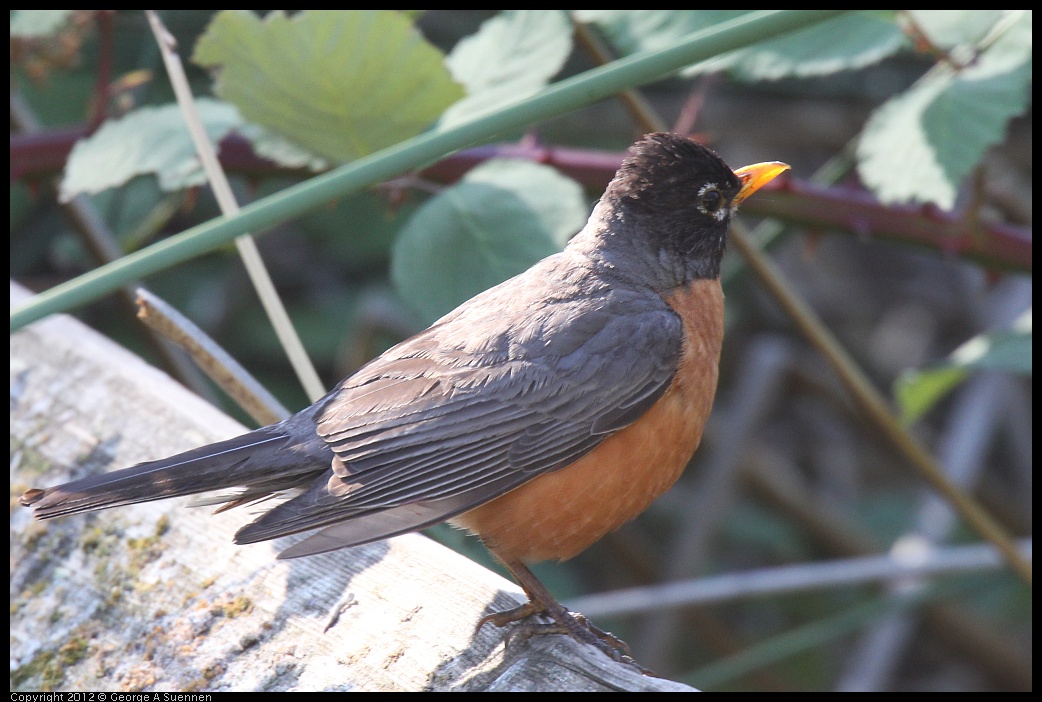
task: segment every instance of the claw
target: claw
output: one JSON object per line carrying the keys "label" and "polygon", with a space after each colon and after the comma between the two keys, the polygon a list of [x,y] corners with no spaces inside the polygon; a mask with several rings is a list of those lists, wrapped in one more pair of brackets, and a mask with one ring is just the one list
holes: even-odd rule
{"label": "claw", "polygon": [[591,633],[606,644],[614,649],[619,650],[627,657],[631,655],[631,650],[627,643],[620,639],[610,632],[602,630],[591,623],[585,615],[577,612],[568,612],[568,614]]}
{"label": "claw", "polygon": [[475,629],[475,633],[479,630],[487,623],[491,623],[500,628],[504,627],[511,623],[520,621],[537,614],[540,614],[546,611],[544,607],[531,601],[529,601],[524,604],[517,607],[499,612],[494,612],[483,617],[479,621]]}
{"label": "claw", "polygon": [[[535,635],[556,634],[565,634],[577,641],[597,648],[612,659],[632,666],[645,675],[655,675],[650,670],[642,666],[631,657],[628,645],[619,638],[592,625],[584,615],[570,612],[557,602],[549,592],[521,561],[501,558],[502,562],[517,580],[528,597],[528,601],[524,604],[506,611],[492,613],[485,616],[478,622],[477,629],[490,622],[499,627],[517,623],[505,636],[505,645],[509,646],[514,636],[521,635],[525,641]],[[538,622],[531,619],[537,616],[545,617],[550,622]]]}
{"label": "claw", "polygon": [[[630,655],[630,648],[625,642],[609,632],[604,631],[595,626],[582,614],[562,610],[557,617],[543,605],[531,601],[511,609],[486,615],[479,620],[475,632],[487,623],[491,623],[500,628],[516,623],[505,635],[504,644],[508,647],[518,635],[523,642],[537,635],[560,634],[567,635],[578,641],[592,646],[603,652],[613,660],[633,666],[644,675],[654,675],[653,672],[636,662]],[[532,618],[541,615],[551,618],[550,622],[533,621]]]}

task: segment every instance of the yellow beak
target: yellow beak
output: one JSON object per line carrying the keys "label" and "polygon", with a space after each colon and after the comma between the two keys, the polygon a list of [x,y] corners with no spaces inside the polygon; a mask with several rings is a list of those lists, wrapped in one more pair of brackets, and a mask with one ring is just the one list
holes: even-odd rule
{"label": "yellow beak", "polygon": [[742,183],[741,189],[735,197],[733,203],[735,206],[754,193],[764,185],[783,172],[790,169],[789,165],[779,162],[764,162],[740,168],[734,171]]}

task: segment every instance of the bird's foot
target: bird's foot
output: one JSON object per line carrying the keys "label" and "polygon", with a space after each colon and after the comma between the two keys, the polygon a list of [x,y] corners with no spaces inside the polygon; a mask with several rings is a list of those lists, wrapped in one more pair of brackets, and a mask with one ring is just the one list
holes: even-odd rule
{"label": "bird's foot", "polygon": [[[524,641],[538,635],[561,634],[569,636],[581,643],[591,645],[604,653],[614,660],[633,666],[646,675],[654,675],[651,671],[637,663],[630,655],[629,645],[609,632],[604,631],[595,626],[582,614],[567,611],[563,607],[557,612],[536,602],[530,601],[512,609],[486,615],[478,622],[477,630],[487,623],[491,623],[500,628],[517,623],[506,635],[505,642],[508,646],[517,635]],[[540,616],[548,618],[549,622],[535,620]]]}
{"label": "bird's foot", "polygon": [[545,606],[536,603],[532,601],[529,601],[524,604],[514,608],[489,614],[481,618],[476,626],[475,631],[479,630],[487,623],[491,623],[496,626],[502,628],[512,623],[526,620],[530,617],[546,612]]}

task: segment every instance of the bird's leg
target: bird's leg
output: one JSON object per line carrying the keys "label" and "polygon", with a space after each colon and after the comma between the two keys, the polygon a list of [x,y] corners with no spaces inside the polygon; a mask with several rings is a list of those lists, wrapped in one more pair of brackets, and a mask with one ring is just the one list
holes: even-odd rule
{"label": "bird's leg", "polygon": [[[488,622],[500,627],[516,622],[522,623],[509,636],[519,634],[527,639],[534,635],[551,634],[565,634],[583,643],[593,645],[613,659],[635,665],[643,672],[649,672],[630,658],[627,644],[613,635],[594,626],[581,614],[569,612],[557,601],[531,571],[519,561],[500,559],[521,586],[528,598],[528,602],[512,609],[486,615],[478,623],[478,629]],[[551,619],[553,623],[538,623],[525,620],[534,615],[543,615]]]}

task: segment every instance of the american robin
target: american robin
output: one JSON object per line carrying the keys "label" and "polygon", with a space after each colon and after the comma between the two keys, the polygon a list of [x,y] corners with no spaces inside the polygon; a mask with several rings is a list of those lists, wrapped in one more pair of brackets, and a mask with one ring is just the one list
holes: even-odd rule
{"label": "american robin", "polygon": [[569,633],[617,656],[618,641],[565,610],[525,566],[526,562],[570,558],[637,515],[675,482],[698,445],[714,398],[723,331],[723,297],[718,275],[729,223],[738,204],[789,166],[767,162],[732,171],[714,152],[682,136],[655,132],[635,143],[586,224],[562,252],[546,258],[523,273],[472,298],[422,332],[385,352],[309,407],[282,422],[174,456],[24,494],[20,501],[40,519],[183,495],[238,488],[221,509],[257,502],[284,490],[298,493],[237,531],[235,543],[247,544],[319,529],[278,556],[299,557],[367,543],[448,521],[477,535],[516,578],[529,597],[526,605],[482,619],[500,626],[540,613],[553,621],[542,629]]}

